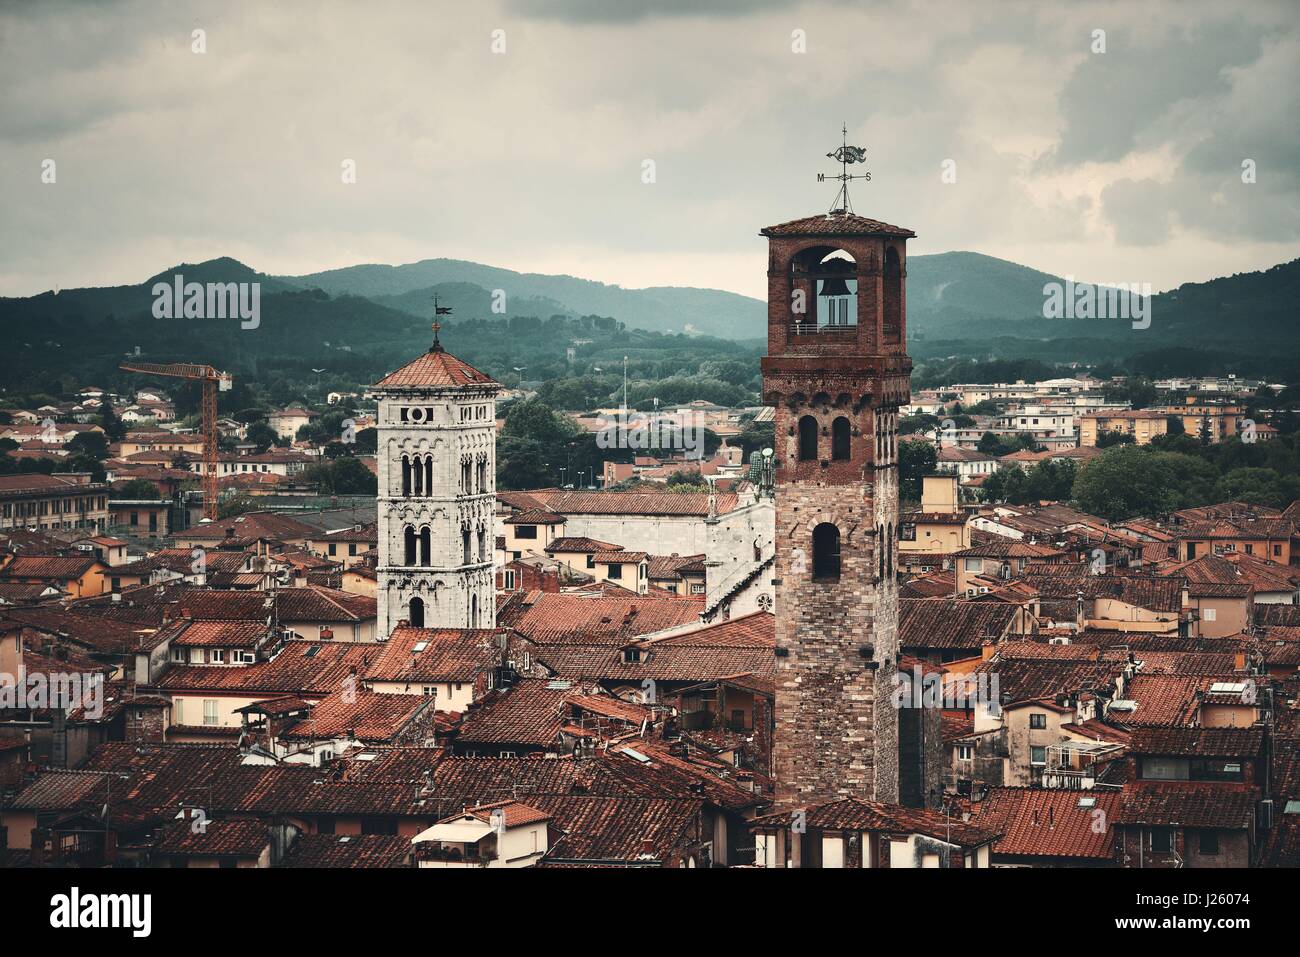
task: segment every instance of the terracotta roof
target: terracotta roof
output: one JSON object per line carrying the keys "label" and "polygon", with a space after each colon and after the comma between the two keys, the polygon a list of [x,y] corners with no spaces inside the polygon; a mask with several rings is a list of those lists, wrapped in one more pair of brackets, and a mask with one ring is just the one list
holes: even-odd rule
{"label": "terracotta roof", "polygon": [[[275,607],[280,623],[309,622],[353,623],[376,618],[376,598],[315,585],[306,586],[278,589],[275,593]],[[206,620],[264,620],[270,615],[266,603],[271,595],[262,591],[187,590],[181,593],[179,600],[181,614],[185,617]]]}
{"label": "terracotta roof", "polygon": [[535,593],[517,606],[512,606],[499,620],[499,624],[512,628],[537,644],[598,644],[621,645],[639,636],[698,620],[699,611],[695,604],[672,598],[604,596],[588,596],[564,593]]}
{"label": "terracotta roof", "polygon": [[547,746],[555,742],[564,723],[562,706],[573,690],[567,682],[553,682],[540,679],[522,679],[507,690],[494,693],[480,703],[476,703],[466,714],[457,735],[457,744],[515,744]]}
{"label": "terracotta roof", "polygon": [[622,797],[560,796],[538,795],[529,798],[530,804],[551,815],[562,834],[545,856],[544,861],[589,862],[613,865],[660,862],[680,849],[694,846],[702,804],[699,800]]}
{"label": "terracotta roof", "polygon": [[1062,661],[1046,659],[1022,659],[1000,660],[996,658],[977,666],[972,675],[987,674],[997,677],[999,692],[1011,702],[1053,698],[1059,694],[1075,694],[1083,692],[1104,692],[1108,695],[1125,666],[1120,663],[1098,662]]}
{"label": "terracotta roof", "polygon": [[903,238],[912,238],[916,235],[912,230],[850,213],[837,213],[812,216],[780,223],[760,230],[760,234],[769,237],[796,236],[885,236]]}
{"label": "terracotta roof", "polygon": [[592,557],[595,564],[638,564],[647,558],[647,553],[636,551],[621,550],[597,553]]}
{"label": "terracotta roof", "polygon": [[196,621],[180,620],[168,635],[172,647],[200,647],[255,648],[268,638],[269,628],[265,621]]}
{"label": "terracotta roof", "polygon": [[546,812],[514,800],[509,800],[485,804],[466,809],[466,813],[488,823],[494,823],[494,812],[499,811],[504,815],[504,825],[508,828],[549,820],[552,816]]}
{"label": "terracotta roof", "polygon": [[647,679],[670,682],[699,682],[745,674],[772,676],[775,672],[775,656],[772,648],[746,647],[702,647],[661,642],[651,644],[647,659],[637,662],[625,662],[619,647],[610,645],[550,645],[538,648],[536,655],[538,660],[552,669],[561,678],[576,680],[614,680],[639,683]]}
{"label": "terracotta roof", "polygon": [[0,572],[0,577],[10,579],[62,581],[79,578],[97,564],[103,564],[93,555],[83,554],[76,556],[44,556],[22,555],[15,556]]}
{"label": "terracotta roof", "polygon": [[899,645],[906,649],[979,649],[985,641],[996,641],[1007,631],[1019,609],[1018,605],[1001,602],[975,602],[954,600],[950,598],[899,598]]}
{"label": "terracotta roof", "polygon": [[500,653],[496,646],[496,639],[500,632],[489,629],[431,629],[400,626],[393,630],[388,640],[379,648],[377,656],[364,675],[367,680],[391,682],[470,682],[499,663]]}
{"label": "terracotta roof", "polygon": [[1300,868],[1300,814],[1281,814],[1264,840],[1257,862],[1258,866],[1274,868]]}
{"label": "terracotta roof", "polygon": [[341,689],[315,704],[309,715],[282,731],[278,737],[287,740],[317,740],[349,737],[368,744],[390,743],[417,717],[427,708],[434,707],[433,699],[422,695],[402,694],[384,694],[355,689]]}
{"label": "terracotta roof", "polygon": [[[917,833],[966,848],[976,847],[994,841],[1000,832],[986,826],[963,822],[960,817],[953,818],[941,812],[863,800],[858,798],[847,798],[803,807],[806,825],[825,830],[850,830],[895,833]],[[791,809],[775,812],[755,819],[755,823],[781,825],[790,822]]]}
{"label": "terracotta roof", "polygon": [[531,508],[515,514],[504,520],[506,524],[512,525],[519,524],[562,524],[567,521],[564,516],[555,513],[542,508]]}
{"label": "terracotta roof", "polygon": [[1098,789],[1084,791],[1009,787],[991,787],[983,801],[971,803],[972,821],[1003,832],[1003,836],[994,844],[994,854],[1010,856],[1079,858],[1097,861],[1111,860],[1113,856],[1114,830],[1111,825],[1123,801],[1118,791]]}
{"label": "terracotta roof", "polygon": [[410,866],[411,847],[410,838],[396,835],[344,834],[300,834],[278,866],[288,868],[368,868],[393,868]]}
{"label": "terracotta roof", "polygon": [[499,388],[499,384],[488,376],[443,350],[430,351],[423,354],[381,379],[374,387],[384,389],[412,389],[481,386]]}
{"label": "terracotta roof", "polygon": [[1205,676],[1139,675],[1129,681],[1124,697],[1137,703],[1136,711],[1112,712],[1112,719],[1129,727],[1150,726],[1192,726],[1199,712],[1198,693],[1204,693],[1218,680],[1232,680]]}
{"label": "terracotta roof", "polygon": [[175,820],[164,827],[154,843],[154,852],[167,855],[205,857],[233,857],[256,858],[269,848],[270,838],[267,825],[257,820],[208,820],[197,831],[193,819]]}
{"label": "terracotta roof", "polygon": [[310,694],[316,696],[328,695],[341,688],[351,674],[364,674],[370,663],[378,657],[379,649],[374,645],[333,642],[295,641],[287,641],[281,651],[271,660],[243,667],[226,667],[170,665],[155,684],[162,690],[199,690],[245,695]]}
{"label": "terracotta roof", "polygon": [[1131,751],[1135,754],[1167,756],[1255,757],[1260,755],[1264,744],[1264,731],[1262,726],[1244,727],[1147,727],[1134,729],[1131,736]]}
{"label": "terracotta roof", "polygon": [[1158,782],[1130,782],[1123,787],[1121,806],[1113,819],[1117,824],[1236,829],[1250,829],[1254,820],[1254,793],[1250,789],[1225,786],[1208,786],[1204,784],[1162,781]]}
{"label": "terracotta roof", "polygon": [[[568,553],[605,552],[619,550],[622,546],[586,537],[576,536],[564,536],[555,538],[543,549],[548,553]],[[500,547],[504,547],[503,543]]]}

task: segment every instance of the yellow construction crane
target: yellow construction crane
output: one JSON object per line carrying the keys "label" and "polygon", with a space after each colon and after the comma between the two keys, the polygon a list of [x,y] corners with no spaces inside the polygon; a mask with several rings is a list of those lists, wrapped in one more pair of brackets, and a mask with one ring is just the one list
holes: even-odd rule
{"label": "yellow construction crane", "polygon": [[218,516],[218,461],[217,392],[231,390],[234,377],[207,364],[175,363],[165,364],[138,362],[127,362],[120,366],[121,370],[137,373],[202,381],[202,426],[204,441],[202,484],[205,519],[215,521]]}

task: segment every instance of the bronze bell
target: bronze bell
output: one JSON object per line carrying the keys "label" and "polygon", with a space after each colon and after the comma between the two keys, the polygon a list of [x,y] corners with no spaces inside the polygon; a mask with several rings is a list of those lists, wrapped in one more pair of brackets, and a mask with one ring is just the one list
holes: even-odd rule
{"label": "bronze bell", "polygon": [[823,280],[822,289],[818,296],[831,298],[834,297],[846,297],[851,295],[844,278],[839,276],[836,276]]}

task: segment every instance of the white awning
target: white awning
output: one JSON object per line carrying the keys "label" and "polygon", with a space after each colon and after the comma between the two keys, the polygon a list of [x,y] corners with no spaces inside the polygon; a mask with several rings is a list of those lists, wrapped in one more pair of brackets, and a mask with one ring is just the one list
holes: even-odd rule
{"label": "white awning", "polygon": [[412,843],[435,841],[462,843],[475,843],[494,831],[493,825],[478,820],[468,821],[459,821],[438,823],[421,832],[412,838]]}

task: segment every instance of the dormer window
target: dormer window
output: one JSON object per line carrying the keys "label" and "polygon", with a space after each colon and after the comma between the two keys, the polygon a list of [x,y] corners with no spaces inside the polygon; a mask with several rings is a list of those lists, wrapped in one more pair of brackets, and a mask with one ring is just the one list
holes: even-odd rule
{"label": "dormer window", "polygon": [[644,653],[643,649],[634,647],[623,648],[622,655],[623,662],[628,664],[641,663],[644,659]]}

